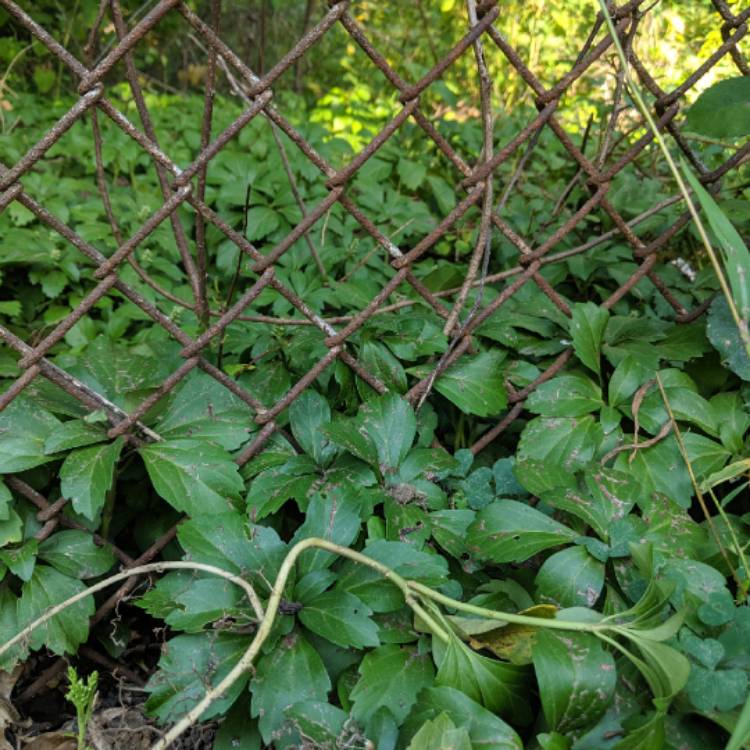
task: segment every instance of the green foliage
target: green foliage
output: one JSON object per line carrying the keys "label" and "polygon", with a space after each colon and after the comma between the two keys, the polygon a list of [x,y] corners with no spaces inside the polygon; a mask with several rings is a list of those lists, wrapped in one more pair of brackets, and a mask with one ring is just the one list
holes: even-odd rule
{"label": "green foliage", "polygon": [[[402,589],[373,569],[319,548],[302,553],[283,592],[282,609],[256,665],[201,717],[222,718],[215,747],[340,747],[568,750],[699,747],[702,730],[739,748],[748,740],[749,617],[741,562],[750,540],[747,473],[750,365],[726,301],[717,296],[706,317],[682,325],[647,276],[605,309],[602,303],[636,270],[630,249],[616,236],[593,249],[540,268],[539,275],[561,299],[555,306],[534,280],[524,284],[475,330],[470,351],[439,375],[419,412],[402,397],[433,369],[449,344],[440,315],[404,283],[390,300],[401,305],[372,317],[347,340],[347,351],[389,389],[382,395],[339,360],[323,371],[275,421],[280,429],[246,465],[238,457],[261,431],[248,404],[197,366],[138,418],[156,439],[137,442],[108,437],[109,413],[92,411],[40,376],[0,414],[0,552],[0,642],[116,566],[112,549],[89,532],[98,531],[137,558],[173,523],[182,522],[164,556],[219,567],[252,583],[265,605],[286,555],[295,543],[314,537],[356,550],[396,573],[475,609],[427,609],[447,636],[443,639],[406,607]],[[227,674],[252,642],[256,618],[234,585],[198,572],[174,571],[160,577],[136,604],[167,628],[165,648],[148,682],[148,711],[162,723],[176,721]],[[186,361],[166,331],[113,289],[48,354],[52,362],[126,412],[132,412]],[[1,323],[26,341],[39,341],[90,293],[93,265],[23,206],[13,201],[0,216]],[[418,127],[408,121],[351,181],[346,193],[402,252],[413,247],[457,205],[460,174]],[[334,169],[345,165],[397,110],[394,97],[339,40],[321,42],[318,71],[278,105]],[[268,287],[226,331],[200,353],[269,409],[328,351],[315,326],[286,324],[299,315],[287,298]],[[281,242],[302,217],[268,122],[251,121],[209,164],[205,202],[264,252]],[[338,202],[309,233],[327,274],[323,279],[304,241],[295,242],[275,266],[276,278],[325,319],[357,315],[394,275],[379,245]],[[87,121],[80,121],[23,180],[25,189],[106,256],[117,247],[104,208],[92,189],[94,152]],[[562,145],[545,128],[502,215],[537,246],[591,197]],[[16,87],[0,158],[14,163],[68,106],[66,77],[35,47],[8,80]],[[163,202],[151,164],[136,145],[102,117],[105,177],[123,236],[131,236]],[[696,184],[742,315],[747,318],[747,170],[740,168],[710,204]],[[414,80],[428,69],[416,61],[455,42],[461,3],[445,0],[429,10],[432,25],[425,31],[418,4],[406,4],[396,28],[380,3],[361,3],[361,17],[413,51],[401,72]],[[440,134],[462,155],[479,154],[482,132],[465,115],[474,65],[467,55],[422,97]],[[473,209],[433,246],[413,269],[422,285],[445,300],[463,280],[481,219]],[[745,78],[709,87],[688,110],[685,131],[714,139],[747,136]],[[149,91],[145,96],[169,157],[187,165],[198,151],[202,99]],[[89,596],[35,631],[2,662],[3,669],[39,648],[72,655],[87,639],[95,601]],[[628,220],[668,197],[664,170],[645,154],[615,176],[607,199]],[[580,49],[576,35],[593,18],[593,3],[507,3],[506,16],[536,20],[518,31],[531,44],[544,12],[551,24],[544,39]],[[709,301],[718,288],[688,229],[673,236],[664,258],[686,258],[698,273],[694,282],[666,261],[656,268],[685,310]],[[263,5],[268,33],[262,52],[230,17],[226,32],[254,65],[286,52],[284,33],[304,20],[302,3],[251,3],[254,30]],[[178,301],[192,298],[169,222],[164,222],[135,252],[140,266]],[[207,226],[210,309],[224,309],[236,270],[242,291],[255,279],[228,238]],[[537,113],[515,75],[491,61],[509,110],[498,112],[495,139],[499,148]],[[174,32],[162,25],[144,44],[141,70],[171,85],[198,86],[167,54]],[[206,329],[190,309],[157,294],[130,266],[121,266],[119,276],[193,339]],[[309,209],[326,197],[325,177],[282,135],[297,189]],[[47,497],[67,500],[66,527],[47,531],[11,474]],[[592,211],[554,249],[567,251],[615,227],[610,217]],[[474,455],[468,448],[497,423],[530,385],[522,410],[505,432]],[[645,244],[678,219],[681,209],[674,204],[633,228]],[[508,239],[492,232],[491,269],[511,274],[519,259]],[[652,383],[658,373],[711,520],[703,514],[660,392]],[[7,62],[29,40],[3,15],[0,57]],[[221,92],[216,98],[214,137],[241,111]],[[1,391],[20,375],[14,352],[0,351]],[[609,112],[584,80],[579,98],[602,124]],[[720,144],[699,141],[701,158],[713,169],[726,157]],[[128,93],[115,86],[107,93],[129,117],[138,117]],[[33,10],[47,24],[70,22],[44,1]],[[191,239],[196,233],[195,214],[185,206],[177,214]],[[489,610],[533,619],[523,625],[485,616]],[[539,378],[569,348],[570,360],[551,377]],[[81,52],[84,26],[70,28],[70,47]],[[487,283],[481,304],[492,303],[504,287]],[[89,24],[99,2],[81,2],[81,17]],[[635,132],[619,143],[616,159],[642,134]],[[498,185],[510,179],[516,164],[498,168]],[[555,628],[561,622],[591,626],[591,632]],[[102,622],[90,635],[103,641],[111,624]],[[569,198],[556,210],[553,200],[570,184]],[[554,62],[543,44],[540,67]],[[702,28],[699,10],[684,10]],[[34,93],[20,91],[21,74]]]}
{"label": "green foliage", "polygon": [[89,750],[85,740],[88,725],[92,717],[97,697],[98,672],[92,671],[85,681],[77,675],[75,668],[69,666],[67,674],[69,682],[69,687],[65,697],[75,706],[78,733],[77,738],[77,750]]}

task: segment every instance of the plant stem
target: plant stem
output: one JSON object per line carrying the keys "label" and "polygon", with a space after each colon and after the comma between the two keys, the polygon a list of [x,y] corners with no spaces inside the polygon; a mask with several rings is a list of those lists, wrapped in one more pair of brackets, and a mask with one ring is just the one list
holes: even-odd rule
{"label": "plant stem", "polygon": [[60,603],[49,608],[38,618],[25,627],[15,636],[0,646],[0,657],[14,646],[25,639],[38,627],[42,625],[72,605],[99,591],[104,589],[113,584],[134,576],[168,570],[195,570],[212,574],[226,579],[242,588],[245,592],[251,604],[253,610],[258,620],[263,620],[264,614],[263,607],[252,585],[240,577],[213,566],[195,562],[179,561],[175,562],[158,562],[132,568],[111,576],[84,590]]}
{"label": "plant stem", "polygon": [[621,44],[611,17],[604,0],[598,0],[603,15],[613,42],[624,70],[624,75],[634,100],[655,139],[684,198],[699,235],[713,267],[731,313],[747,351],[750,356],[750,342],[747,337],[729,285],[724,275],[723,269],[715,252],[699,214],[693,202],[688,189],[673,158],[639,89],[630,75],[627,59]]}

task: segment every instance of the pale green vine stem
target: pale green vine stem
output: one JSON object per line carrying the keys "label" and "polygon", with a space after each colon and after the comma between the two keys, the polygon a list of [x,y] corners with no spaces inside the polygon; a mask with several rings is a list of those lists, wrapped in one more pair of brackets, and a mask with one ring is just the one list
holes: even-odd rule
{"label": "pale green vine stem", "polygon": [[435,636],[447,643],[449,635],[415,598],[415,594],[460,610],[507,622],[543,627],[592,632],[602,629],[598,624],[550,620],[493,611],[455,600],[418,583],[404,579],[389,567],[361,553],[320,538],[309,538],[299,542],[289,551],[280,568],[266,608],[266,614],[251,644],[232,670],[214,687],[207,691],[203,698],[153,746],[150,750],[164,750],[185,731],[196,722],[209,706],[218,699],[246,672],[250,670],[257,655],[272,629],[286,583],[296,561],[306,549],[319,548],[350,559],[371,568],[398,587],[404,596],[406,603]]}
{"label": "pale green vine stem", "polygon": [[164,750],[191,726],[195,724],[210,705],[224,695],[241,676],[252,668],[254,661],[272,630],[287,581],[299,556],[308,549],[319,548],[369,567],[397,586],[404,596],[405,602],[426,627],[437,637],[446,643],[451,636],[422,605],[417,599],[428,599],[454,609],[501,622],[572,631],[589,632],[601,636],[600,631],[614,628],[606,624],[555,620],[490,610],[453,599],[417,582],[405,579],[387,566],[361,553],[319,538],[308,538],[298,543],[289,551],[280,568],[269,598],[265,612],[252,585],[240,577],[213,566],[194,562],[160,562],[129,569],[101,581],[48,610],[0,647],[0,656],[29,636],[34,630],[82,599],[113,584],[133,576],[169,570],[193,570],[217,575],[239,586],[245,591],[259,624],[255,636],[240,660],[216,686],[208,690],[200,701],[159,740],[153,746],[151,750]]}
{"label": "pale green vine stem", "polygon": [[251,584],[238,576],[216,567],[196,562],[178,561],[176,562],[158,562],[132,568],[104,579],[62,602],[47,609],[45,613],[25,627],[15,636],[0,646],[0,656],[28,637],[33,631],[69,607],[91,595],[108,587],[113,584],[131,577],[151,573],[160,573],[166,570],[190,570],[204,572],[221,577],[242,588],[247,596],[257,619],[261,621],[264,617],[264,611],[261,603]]}
{"label": "pale green vine stem", "polygon": [[647,123],[657,144],[662,152],[688,208],[713,267],[735,323],[750,356],[750,342],[747,335],[720,262],[713,248],[699,213],[692,200],[690,193],[674,160],[638,87],[630,75],[627,59],[608,9],[605,0],[598,1],[623,69],[625,78],[637,107]]}

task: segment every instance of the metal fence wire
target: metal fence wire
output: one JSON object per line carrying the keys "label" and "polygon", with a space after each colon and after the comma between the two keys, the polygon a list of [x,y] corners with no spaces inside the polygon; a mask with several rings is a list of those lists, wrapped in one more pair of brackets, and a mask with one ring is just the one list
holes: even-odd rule
{"label": "metal fence wire", "polygon": [[[47,378],[92,410],[102,410],[110,421],[109,437],[123,436],[137,444],[160,438],[140,420],[196,367],[208,374],[251,407],[260,430],[235,459],[241,465],[257,454],[279,426],[276,418],[327,368],[340,360],[379,393],[387,386],[353,354],[351,337],[375,315],[406,304],[391,297],[406,284],[443,320],[449,345],[405,396],[415,406],[424,400],[440,373],[471,351],[472,334],[528,282],[535,284],[563,314],[570,315],[569,305],[540,271],[616,238],[629,246],[636,268],[601,305],[609,310],[642,279],[648,277],[682,323],[694,320],[706,310],[706,303],[687,310],[660,275],[660,259],[672,238],[692,220],[687,210],[657,236],[644,242],[633,227],[681,199],[675,196],[628,220],[614,207],[609,195],[614,178],[650,145],[654,137],[647,132],[622,151],[605,158],[588,158],[562,123],[557,111],[560,101],[606,52],[612,52],[612,41],[601,13],[572,67],[552,85],[546,86],[502,33],[501,9],[494,0],[469,5],[467,32],[419,81],[403,80],[355,17],[350,0],[329,3],[325,14],[266,74],[258,75],[214,31],[220,27],[221,1],[213,0],[206,20],[179,0],[160,0],[128,29],[118,0],[103,0],[90,40],[111,20],[118,40],[96,63],[81,61],[34,19],[34,2],[25,3],[30,12],[11,0],[0,0],[0,6],[78,79],[77,101],[34,146],[13,165],[0,165],[0,211],[16,201],[93,262],[94,288],[41,341],[25,342],[6,327],[0,327],[2,342],[19,355],[20,376],[0,396],[1,411],[38,378]],[[274,83],[337,24],[397,91],[401,109],[343,168],[334,169],[274,105]],[[272,123],[288,175],[295,184],[277,132],[283,132],[326,179],[327,196],[315,206],[305,206],[294,190],[303,219],[276,246],[262,252],[205,202],[206,171],[213,158],[252,120],[263,117]],[[183,364],[133,410],[128,413],[50,360],[51,349],[112,290],[116,290],[180,344]],[[362,166],[384,146],[407,119],[416,124],[454,166],[456,203],[429,233],[411,247],[401,247],[383,234],[346,190]],[[309,231],[337,203],[357,221],[361,232],[372,237],[393,269],[390,279],[356,315],[335,319],[322,318],[277,275],[277,261],[300,239],[308,243],[312,260],[318,262]],[[132,54],[147,33],[171,14],[181,14],[186,30],[205,45],[208,62],[199,154],[188,166],[177,165],[159,143]],[[326,353],[271,407],[205,357],[205,350],[236,321],[263,324],[275,319],[247,312],[264,289],[276,290],[300,315],[283,323],[312,325],[324,333]],[[533,148],[543,129],[555,134],[588,190],[588,198],[543,240],[534,244],[512,228],[501,210],[519,172],[506,182],[503,198],[492,197],[497,168]],[[102,200],[119,247],[106,256],[25,191],[24,178],[77,121],[89,122],[96,152],[96,189]],[[750,7],[735,12],[725,0],[711,0],[724,41],[679,86],[668,92],[659,87],[630,44],[651,1],[633,0],[609,9],[635,75],[651,95],[657,126],[669,133],[708,190],[716,191],[722,178],[749,158],[750,142],[740,147],[719,167],[709,171],[674,122],[687,91],[727,55],[741,75],[750,75],[750,69],[738,45],[747,33]],[[122,237],[109,195],[102,159],[101,118],[106,118],[140,146],[158,172],[163,203],[131,237]],[[464,53],[475,57],[482,99],[483,148],[469,164],[441,134],[419,99]],[[121,278],[126,263],[169,300],[138,265],[134,251],[164,222],[169,222],[192,293],[191,309],[208,325],[193,339],[168,315]],[[474,205],[482,211],[478,233],[461,287],[448,294],[430,292],[417,270],[426,255]],[[532,93],[538,113],[501,148],[494,147],[489,75],[484,56],[491,52],[503,56]],[[206,229],[211,224],[247,258],[246,272],[239,278],[238,298],[227,310],[212,314],[206,297],[211,281],[207,262]],[[530,393],[561,370],[572,354],[568,348],[529,385],[518,391],[509,386],[509,410],[470,448],[477,454],[518,418]],[[224,131],[211,141],[214,94],[221,75],[246,108]],[[104,81],[120,62],[143,125],[137,128],[109,99]],[[50,502],[17,477],[10,477],[9,484],[37,505],[48,535],[57,523],[74,523],[61,514],[65,501]],[[614,228],[573,248],[559,249],[564,240],[595,211],[608,217]],[[497,272],[488,267],[490,236],[497,232],[517,249],[517,265]],[[154,558],[175,533],[173,528],[136,560],[114,548],[124,566],[135,566]],[[196,216],[195,238],[189,238],[177,214],[179,207],[190,207]],[[473,289],[495,284],[500,292],[487,303],[471,302]],[[102,619],[132,584],[127,584],[99,609],[94,621]]]}

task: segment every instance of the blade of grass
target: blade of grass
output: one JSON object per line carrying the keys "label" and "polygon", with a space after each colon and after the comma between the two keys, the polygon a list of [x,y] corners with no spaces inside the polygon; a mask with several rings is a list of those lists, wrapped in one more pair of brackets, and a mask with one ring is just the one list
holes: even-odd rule
{"label": "blade of grass", "polygon": [[[688,188],[662,135],[657,128],[656,123],[638,87],[631,77],[627,60],[605,0],[598,0],[599,5],[623,68],[625,78],[635,103],[646,122],[670,169],[687,206],[708,256],[711,262],[735,323],[747,351],[750,356],[750,332],[746,321],[744,324],[721,264],[713,247],[699,213],[692,199]],[[747,275],[750,271],[750,260],[746,266],[741,263],[737,266],[738,274],[741,268],[745,273],[745,284],[749,283]],[[742,257],[732,253],[731,258]],[[721,211],[714,203],[716,211]]]}
{"label": "blade of grass", "polygon": [[738,588],[738,596],[745,598],[750,580],[750,570],[747,559],[725,511],[712,491],[710,493],[717,510],[729,533],[744,570],[745,580],[743,581],[730,561],[727,551],[716,528],[713,517],[709,513],[703,493],[698,483],[682,437],[681,431],[677,423],[667,395],[660,377],[657,372],[656,380],[660,390],[664,404],[669,416],[682,458],[687,468],[689,476],[703,513],[722,555],[730,570]]}

